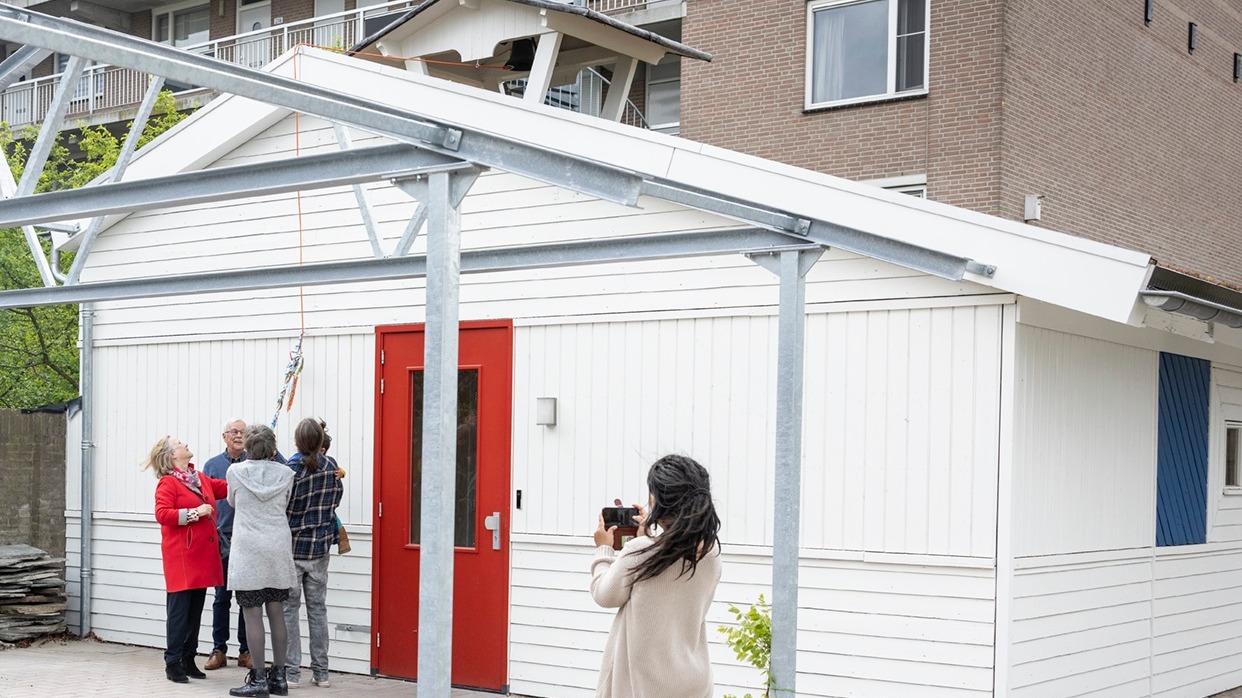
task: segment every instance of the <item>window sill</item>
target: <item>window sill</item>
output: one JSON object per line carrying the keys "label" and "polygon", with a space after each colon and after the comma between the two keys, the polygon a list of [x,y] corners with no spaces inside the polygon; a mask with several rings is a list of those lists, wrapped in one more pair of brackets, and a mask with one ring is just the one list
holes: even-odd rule
{"label": "window sill", "polygon": [[885,95],[855,100],[808,106],[803,109],[802,114],[811,114],[885,103],[921,99],[926,98],[929,93],[927,89],[891,95]]}
{"label": "window sill", "polygon": [[1226,496],[1242,496],[1242,486],[1227,486],[1223,489],[1222,494]]}

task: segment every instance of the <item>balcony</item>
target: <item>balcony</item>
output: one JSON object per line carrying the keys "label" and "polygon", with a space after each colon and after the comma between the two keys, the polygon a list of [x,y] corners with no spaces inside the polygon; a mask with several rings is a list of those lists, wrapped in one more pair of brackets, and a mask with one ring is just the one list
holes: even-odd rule
{"label": "balcony", "polygon": [[[310,45],[325,48],[347,49],[392,20],[396,13],[418,4],[419,0],[393,0],[386,3],[279,25],[266,29],[234,35],[183,47],[187,50],[248,67],[261,67],[296,45]],[[124,120],[141,101],[149,81],[149,75],[131,69],[107,65],[95,65],[85,70],[73,94],[64,123],[93,125]],[[0,94],[0,119],[14,128],[41,123],[47,115],[61,74],[19,82]],[[681,6],[685,0],[588,0],[591,8],[606,14],[622,15],[658,7]],[[169,84],[167,88],[176,93],[179,108],[197,107],[214,96],[208,91],[184,85]],[[580,78],[579,91],[586,93],[599,88],[602,79],[597,73]],[[630,103],[622,122],[645,127],[643,115]],[[561,101],[560,106],[585,111],[582,100]]]}

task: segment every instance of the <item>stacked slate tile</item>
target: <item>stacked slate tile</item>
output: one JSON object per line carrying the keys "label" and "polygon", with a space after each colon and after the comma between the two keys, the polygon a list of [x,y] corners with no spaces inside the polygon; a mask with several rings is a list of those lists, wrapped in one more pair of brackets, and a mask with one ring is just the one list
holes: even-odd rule
{"label": "stacked slate tile", "polygon": [[45,551],[26,545],[0,546],[0,641],[15,642],[66,631],[66,614],[65,583],[62,574],[64,558],[51,558]]}

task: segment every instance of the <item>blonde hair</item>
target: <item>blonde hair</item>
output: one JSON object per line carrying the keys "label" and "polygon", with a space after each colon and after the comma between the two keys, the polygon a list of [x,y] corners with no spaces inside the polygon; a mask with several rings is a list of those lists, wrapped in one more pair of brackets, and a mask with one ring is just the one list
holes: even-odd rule
{"label": "blonde hair", "polygon": [[173,458],[174,448],[172,444],[173,438],[170,436],[166,436],[157,441],[142,464],[142,468],[153,470],[157,478],[170,474],[175,469]]}

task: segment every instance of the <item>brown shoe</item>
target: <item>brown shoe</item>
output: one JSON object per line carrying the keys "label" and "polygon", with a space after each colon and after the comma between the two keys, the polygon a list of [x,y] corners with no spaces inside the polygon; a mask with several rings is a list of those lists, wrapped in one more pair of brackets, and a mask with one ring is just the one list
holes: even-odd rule
{"label": "brown shoe", "polygon": [[212,652],[204,666],[204,670],[213,670],[225,667],[227,662],[225,654],[218,650]]}
{"label": "brown shoe", "polygon": [[241,652],[238,657],[237,664],[239,667],[246,668],[254,668],[251,660],[251,656],[249,652]]}

